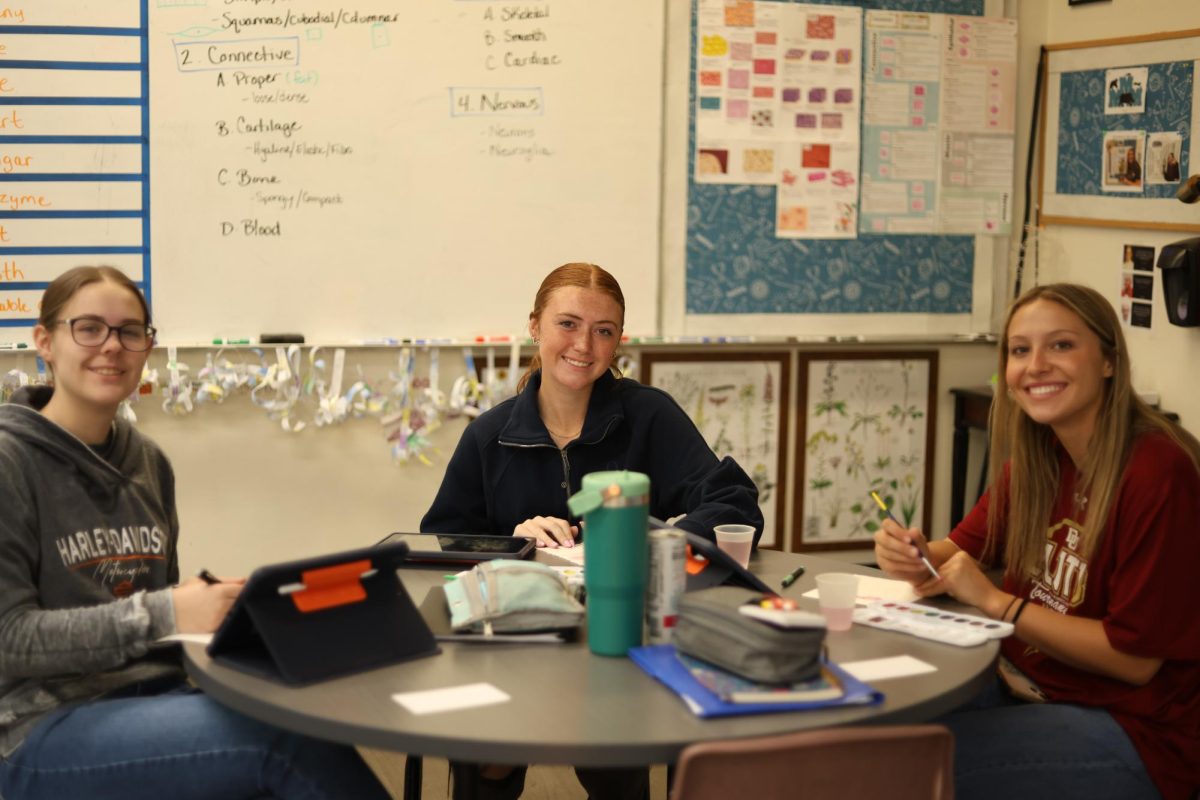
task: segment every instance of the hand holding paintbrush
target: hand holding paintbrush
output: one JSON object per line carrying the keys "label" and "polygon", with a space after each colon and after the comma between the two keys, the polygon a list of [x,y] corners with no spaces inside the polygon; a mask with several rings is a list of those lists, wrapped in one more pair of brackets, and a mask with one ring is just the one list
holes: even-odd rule
{"label": "hand holding paintbrush", "polygon": [[[940,580],[941,576],[931,563],[923,546],[923,542],[914,541],[913,544],[917,549],[919,558],[932,575],[936,578]],[[887,516],[901,528],[905,527],[893,514],[876,491],[872,490],[870,495],[874,501]]]}

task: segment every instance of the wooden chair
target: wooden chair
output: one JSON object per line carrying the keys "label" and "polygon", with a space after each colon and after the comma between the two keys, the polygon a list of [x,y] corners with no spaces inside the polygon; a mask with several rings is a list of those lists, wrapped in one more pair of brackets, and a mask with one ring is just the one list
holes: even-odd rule
{"label": "wooden chair", "polygon": [[752,797],[756,800],[822,800],[829,797],[838,800],[953,800],[953,736],[941,725],[915,725],[911,726],[871,726],[834,728],[757,738],[695,744],[685,749],[677,763],[670,800],[723,800],[740,797]]}

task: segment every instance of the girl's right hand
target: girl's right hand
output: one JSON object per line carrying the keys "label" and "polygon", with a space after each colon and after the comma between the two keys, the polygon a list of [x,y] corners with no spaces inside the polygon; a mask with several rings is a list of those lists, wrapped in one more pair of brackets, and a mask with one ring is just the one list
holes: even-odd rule
{"label": "girl's right hand", "polygon": [[559,518],[538,516],[527,520],[514,528],[513,535],[534,538],[538,547],[573,547],[579,530],[577,526],[572,525],[566,520]]}
{"label": "girl's right hand", "polygon": [[889,518],[883,520],[881,528],[874,534],[876,560],[879,568],[891,577],[908,581],[915,586],[920,586],[928,582],[932,577],[920,557],[918,545],[928,548],[925,539],[921,531],[916,528],[904,528]]}
{"label": "girl's right hand", "polygon": [[216,631],[232,606],[244,585],[244,579],[226,580],[216,584],[209,584],[199,578],[192,578],[172,589],[172,599],[175,613],[176,633],[211,633]]}

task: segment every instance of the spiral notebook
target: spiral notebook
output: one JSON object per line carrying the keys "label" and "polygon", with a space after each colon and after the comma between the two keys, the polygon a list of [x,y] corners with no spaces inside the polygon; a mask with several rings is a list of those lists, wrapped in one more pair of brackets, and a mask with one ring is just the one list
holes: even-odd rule
{"label": "spiral notebook", "polygon": [[705,686],[680,659],[672,644],[636,647],[629,651],[629,656],[641,669],[676,693],[696,716],[704,718],[763,713],[776,713],[801,710],[834,708],[842,706],[876,705],[883,701],[884,695],[867,684],[855,678],[832,662],[823,664],[830,678],[842,687],[841,696],[789,701],[773,700],[766,703],[724,701],[717,692]]}

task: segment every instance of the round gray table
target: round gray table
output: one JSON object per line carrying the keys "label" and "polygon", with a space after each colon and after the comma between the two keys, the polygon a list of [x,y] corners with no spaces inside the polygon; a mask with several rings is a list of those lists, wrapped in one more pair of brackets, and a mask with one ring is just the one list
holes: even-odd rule
{"label": "round gray table", "polygon": [[[273,683],[214,663],[200,644],[188,643],[184,647],[185,666],[197,685],[220,701],[250,716],[290,730],[345,743],[473,762],[599,766],[633,766],[674,762],[684,747],[694,742],[749,737],[840,725],[921,722],[937,717],[973,697],[991,677],[999,646],[994,641],[971,649],[938,644],[911,636],[856,625],[849,631],[827,635],[830,657],[837,662],[910,654],[937,667],[936,672],[876,683],[887,699],[879,706],[764,714],[705,720],[694,717],[673,692],[646,675],[631,660],[591,655],[584,641],[567,644],[474,644],[442,642],[442,654],[300,688]],[[391,699],[392,693],[458,686],[488,681],[511,696],[510,702],[450,712],[414,716]],[[827,570],[879,574],[876,570],[816,557],[761,551],[754,556],[750,568],[769,585],[778,587],[783,576],[801,562],[808,572],[782,594],[796,598],[815,586],[814,575]],[[401,570],[403,582],[418,605],[431,586],[440,584],[449,568]],[[800,599],[802,607],[816,608],[815,599]]]}

